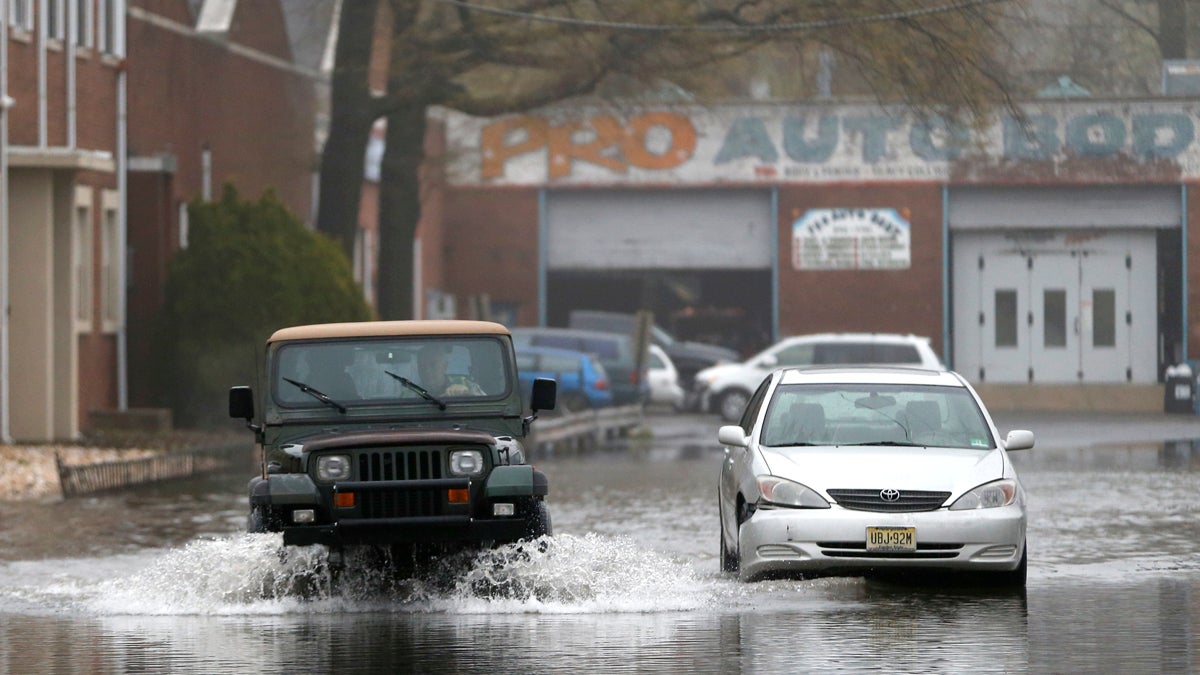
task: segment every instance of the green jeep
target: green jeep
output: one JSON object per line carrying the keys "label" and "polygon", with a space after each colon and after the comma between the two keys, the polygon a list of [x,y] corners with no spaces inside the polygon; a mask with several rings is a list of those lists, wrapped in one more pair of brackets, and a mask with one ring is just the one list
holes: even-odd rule
{"label": "green jeep", "polygon": [[525,418],[510,334],[501,324],[477,321],[382,321],[312,325],[280,329],[268,340],[257,408],[251,386],[232,387],[229,399],[230,417],[245,419],[262,451],[262,473],[249,481],[249,532],[282,532],[285,546],[325,545],[333,568],[343,566],[347,547],[365,545],[388,552],[395,563],[458,548],[491,546],[551,534],[551,520],[544,500],[549,490],[546,476],[527,464],[520,438],[526,435],[537,411],[554,409],[557,383],[548,379],[535,380],[529,400],[532,414]]}

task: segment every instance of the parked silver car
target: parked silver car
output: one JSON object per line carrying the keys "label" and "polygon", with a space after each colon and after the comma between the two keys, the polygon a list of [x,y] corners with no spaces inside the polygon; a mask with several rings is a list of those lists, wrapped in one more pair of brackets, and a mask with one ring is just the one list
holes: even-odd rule
{"label": "parked silver car", "polygon": [[895,568],[932,568],[982,572],[1005,585],[1024,586],[1027,566],[1025,492],[1006,452],[1033,447],[1032,431],[1012,430],[1002,442],[987,410],[974,390],[957,372],[897,367],[781,369],[768,376],[752,397],[738,425],[721,426],[717,436],[726,449],[718,487],[721,568],[746,580],[783,576],[863,573]]}

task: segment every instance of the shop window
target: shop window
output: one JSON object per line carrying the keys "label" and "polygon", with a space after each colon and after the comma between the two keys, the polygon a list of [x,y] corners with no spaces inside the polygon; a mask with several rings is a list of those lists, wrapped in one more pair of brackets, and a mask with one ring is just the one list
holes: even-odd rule
{"label": "shop window", "polygon": [[1067,338],[1066,293],[1065,289],[1045,289],[1043,296],[1043,335],[1044,347],[1065,347]]}
{"label": "shop window", "polygon": [[995,308],[994,314],[995,320],[995,327],[994,332],[995,344],[996,348],[1017,347],[1017,291],[1013,289],[997,289],[994,296]]}
{"label": "shop window", "polygon": [[1111,289],[1105,289],[1095,288],[1093,292],[1093,318],[1092,339],[1093,347],[1115,347],[1116,318],[1115,305],[1115,291]]}

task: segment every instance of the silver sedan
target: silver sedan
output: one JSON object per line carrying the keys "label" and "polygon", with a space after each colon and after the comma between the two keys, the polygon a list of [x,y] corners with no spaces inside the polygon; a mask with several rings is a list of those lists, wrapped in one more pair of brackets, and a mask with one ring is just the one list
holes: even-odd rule
{"label": "silver sedan", "polygon": [[768,375],[749,402],[739,424],[720,427],[717,436],[726,449],[718,487],[721,568],[747,581],[773,577],[868,573],[873,570],[910,568],[978,571],[1005,585],[1024,586],[1026,575],[1026,494],[1006,452],[1033,447],[1032,431],[1012,430],[1002,442],[979,396],[959,374],[947,371],[879,367],[873,368],[785,369]]}

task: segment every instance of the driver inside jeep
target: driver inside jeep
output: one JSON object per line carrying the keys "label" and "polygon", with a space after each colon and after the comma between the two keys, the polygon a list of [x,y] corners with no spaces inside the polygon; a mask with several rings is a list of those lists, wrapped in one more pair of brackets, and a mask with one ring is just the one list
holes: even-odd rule
{"label": "driver inside jeep", "polygon": [[420,377],[420,385],[435,396],[482,396],[486,394],[480,386],[463,375],[449,374],[449,364],[448,349],[445,345],[432,344],[424,347],[418,352],[418,370]]}

